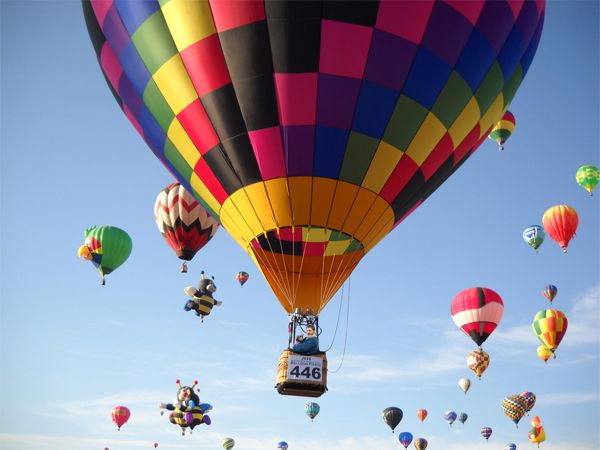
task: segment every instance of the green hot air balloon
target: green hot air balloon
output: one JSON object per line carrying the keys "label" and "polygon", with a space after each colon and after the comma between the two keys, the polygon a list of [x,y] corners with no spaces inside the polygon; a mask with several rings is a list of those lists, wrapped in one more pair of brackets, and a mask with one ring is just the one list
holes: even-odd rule
{"label": "green hot air balloon", "polygon": [[98,270],[100,274],[103,286],[105,283],[105,276],[112,272],[127,260],[132,250],[132,241],[129,235],[123,230],[117,227],[111,226],[95,226],[85,230],[84,234],[85,238],[85,243],[78,249],[78,256],[91,261]]}
{"label": "green hot air balloon", "polygon": [[596,167],[592,165],[584,165],[579,168],[576,173],[576,180],[578,184],[586,190],[587,190],[591,197],[593,190],[600,180],[600,170]]}

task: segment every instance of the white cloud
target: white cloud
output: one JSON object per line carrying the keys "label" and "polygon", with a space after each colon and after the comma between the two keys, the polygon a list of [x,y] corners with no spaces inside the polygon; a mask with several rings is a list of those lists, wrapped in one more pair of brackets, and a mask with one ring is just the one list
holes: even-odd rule
{"label": "white cloud", "polygon": [[595,402],[600,402],[600,392],[596,391],[589,391],[585,392],[568,392],[545,394],[538,397],[537,403],[540,405],[558,405],[577,404]]}

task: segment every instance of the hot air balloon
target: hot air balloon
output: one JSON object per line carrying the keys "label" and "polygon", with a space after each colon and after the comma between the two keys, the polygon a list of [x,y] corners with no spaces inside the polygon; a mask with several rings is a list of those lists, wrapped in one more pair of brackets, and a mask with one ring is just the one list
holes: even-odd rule
{"label": "hot air balloon", "polygon": [[480,347],[484,342],[495,329],[502,318],[504,307],[501,297],[492,289],[480,287],[465,289],[454,297],[451,306],[451,313],[454,323]]}
{"label": "hot air balloon", "polygon": [[533,408],[536,402],[536,397],[534,393],[525,391],[519,395],[526,401],[526,412],[529,413]]}
{"label": "hot air balloon", "polygon": [[186,261],[191,261],[195,255],[214,235],[218,228],[219,224],[199,202],[179,183],[172,183],[160,192],[155,200],[154,213],[155,220],[160,233],[179,258],[183,261],[180,271],[186,273],[187,269]]}
{"label": "hot air balloon", "polygon": [[464,424],[468,418],[468,415],[466,413],[462,412],[458,415],[458,419],[461,424]]}
{"label": "hot air balloon", "polygon": [[542,220],[543,227],[551,238],[557,242],[564,252],[566,252],[568,247],[569,242],[575,234],[578,226],[578,216],[576,211],[571,207],[567,205],[559,205],[549,208],[544,214]]}
{"label": "hot air balloon", "polygon": [[427,440],[424,438],[418,438],[414,441],[414,445],[416,449],[417,450],[424,450],[427,448],[428,444]]}
{"label": "hot air balloon", "polygon": [[457,413],[454,411],[446,411],[444,414],[444,419],[451,427],[457,417]]}
{"label": "hot air balloon", "polygon": [[543,296],[551,303],[556,296],[558,291],[557,287],[551,284],[545,286],[544,290],[542,292]]}
{"label": "hot air balloon", "polygon": [[282,441],[278,443],[277,449],[284,450],[288,450],[288,446],[287,442],[283,441]]}
{"label": "hot air balloon", "polygon": [[531,422],[532,427],[530,430],[528,435],[529,439],[532,443],[536,443],[538,448],[541,442],[545,441],[546,437],[545,431],[538,416],[534,416]]}
{"label": "hot air balloon", "polygon": [[467,378],[462,378],[458,380],[458,385],[460,388],[465,394],[465,396],[468,390],[469,390],[471,385],[471,381]]}
{"label": "hot air balloon", "polygon": [[397,425],[399,424],[403,417],[403,413],[401,409],[397,407],[388,407],[383,410],[382,414],[384,422],[391,428],[393,433]]}
{"label": "hot air balloon", "polygon": [[227,438],[225,438],[222,443],[222,447],[226,450],[231,450],[235,445],[235,440],[229,437]]}
{"label": "hot air balloon", "polygon": [[[310,310],[317,316],[356,267],[362,257],[424,201],[479,147],[511,102],[531,62],[541,35],[546,2],[527,2],[516,7],[505,1],[439,2],[168,2],[106,2],[94,0],[83,3],[85,19],[98,59],[118,103],[156,155],[184,187],[198,199],[253,259],[287,313]],[[299,395],[299,390],[286,392],[278,382],[278,392]]]}
{"label": "hot air balloon", "polygon": [[563,312],[555,309],[547,309],[538,312],[533,318],[532,327],[533,330],[536,335],[545,346],[554,353],[562,340],[567,330],[568,324],[567,318]]}
{"label": "hot air balloon", "polygon": [[123,406],[116,406],[112,409],[111,414],[113,422],[118,426],[118,430],[129,420],[130,416],[130,411],[127,407]]}
{"label": "hot air balloon", "polygon": [[512,134],[514,131],[516,124],[514,115],[510,111],[506,111],[502,117],[501,120],[496,123],[488,137],[497,143],[500,151],[504,150],[504,144]]}
{"label": "hot air balloon", "polygon": [[95,226],[85,230],[84,234],[85,238],[85,243],[78,249],[78,256],[92,262],[99,272],[101,277],[101,284],[105,286],[105,276],[111,273],[125,262],[128,258],[132,249],[132,242],[130,236],[123,230],[117,227],[111,226]]}
{"label": "hot air balloon", "polygon": [[468,353],[466,361],[468,366],[480,380],[481,376],[485,371],[489,365],[490,361],[489,354],[481,349],[479,349]]}
{"label": "hot air balloon", "polygon": [[409,432],[403,432],[399,434],[399,441],[402,446],[406,449],[411,443],[413,439],[413,435]]}
{"label": "hot air balloon", "polygon": [[584,165],[579,168],[576,173],[576,179],[577,183],[587,191],[591,196],[594,189],[600,180],[600,170],[596,167],[592,165]]}
{"label": "hot air balloon", "polygon": [[515,424],[517,427],[520,420],[527,411],[527,403],[526,399],[520,396],[515,395],[511,395],[504,398],[501,405],[502,409],[506,416],[510,418]]}
{"label": "hot air balloon", "polygon": [[428,414],[427,410],[425,409],[420,409],[416,411],[416,414],[418,418],[421,422],[424,422]]}
{"label": "hot air balloon", "polygon": [[249,274],[247,272],[241,271],[236,274],[236,279],[240,284],[242,286],[247,282],[249,278]]}
{"label": "hot air balloon", "polygon": [[510,443],[505,446],[505,450],[516,450],[517,448],[516,444],[512,443]]}
{"label": "hot air balloon", "polygon": [[316,403],[314,402],[310,402],[305,405],[305,414],[309,416],[311,418],[311,422],[317,416],[320,410],[320,406]]}
{"label": "hot air balloon", "polygon": [[488,427],[482,427],[480,432],[481,434],[486,440],[487,441],[492,434],[492,428]]}
{"label": "hot air balloon", "polygon": [[547,361],[553,354],[553,352],[545,345],[543,344],[537,347],[537,353],[538,357],[544,361],[544,363],[547,363]]}
{"label": "hot air balloon", "polygon": [[159,408],[172,411],[169,415],[169,421],[174,425],[178,425],[181,429],[183,436],[188,427],[191,431],[200,424],[211,425],[212,421],[206,412],[213,408],[209,404],[201,403],[198,394],[201,390],[195,388],[199,382],[195,380],[192,386],[183,386],[178,378],[176,382],[178,389],[174,403],[160,403]]}
{"label": "hot air balloon", "polygon": [[153,445],[155,449],[156,448],[158,447],[158,443],[155,442]]}
{"label": "hot air balloon", "polygon": [[537,225],[533,225],[528,227],[523,231],[522,235],[525,242],[537,252],[539,248],[542,244],[545,238],[545,234],[544,230],[541,226]]}

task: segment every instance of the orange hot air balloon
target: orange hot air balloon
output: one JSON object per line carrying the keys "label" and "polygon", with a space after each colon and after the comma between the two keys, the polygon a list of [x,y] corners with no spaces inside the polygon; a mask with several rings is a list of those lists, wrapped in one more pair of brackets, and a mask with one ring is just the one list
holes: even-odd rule
{"label": "orange hot air balloon", "polygon": [[419,420],[422,422],[425,420],[428,414],[427,410],[425,409],[420,409],[416,411],[416,414]]}
{"label": "orange hot air balloon", "polygon": [[566,252],[569,242],[575,234],[578,226],[578,216],[576,210],[567,205],[557,205],[548,209],[544,214],[542,220],[543,227],[548,235],[560,245],[564,252]]}
{"label": "orange hot air balloon", "polygon": [[123,406],[116,406],[112,409],[111,413],[113,422],[118,426],[118,430],[127,422],[130,417],[130,411],[127,407]]}

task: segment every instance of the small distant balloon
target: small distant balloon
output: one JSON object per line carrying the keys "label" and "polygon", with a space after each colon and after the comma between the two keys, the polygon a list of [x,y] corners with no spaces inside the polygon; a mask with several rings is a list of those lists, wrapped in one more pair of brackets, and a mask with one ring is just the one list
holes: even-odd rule
{"label": "small distant balloon", "polygon": [[158,447],[158,443],[155,442],[153,445],[155,449],[156,448]]}
{"label": "small distant balloon", "polygon": [[287,442],[283,441],[282,441],[278,443],[277,449],[282,450],[288,450],[288,446]]}
{"label": "small distant balloon", "polygon": [[247,282],[249,278],[249,274],[247,272],[241,271],[236,274],[236,279],[240,284],[242,286]]}
{"label": "small distant balloon", "polygon": [[462,391],[466,394],[468,390],[469,390],[471,385],[471,381],[467,378],[462,378],[458,380],[458,385]]}
{"label": "small distant balloon", "polygon": [[533,225],[528,227],[523,231],[522,236],[525,242],[537,252],[539,248],[542,244],[546,236],[544,230],[541,226],[537,225]]}
{"label": "small distant balloon", "polygon": [[538,345],[537,352],[538,357],[544,361],[544,363],[547,363],[547,361],[553,354],[553,353],[547,346],[543,344],[539,346]]}
{"label": "small distant balloon", "polygon": [[233,438],[228,437],[223,440],[222,445],[225,450],[230,450],[234,447],[235,443],[235,442]]}
{"label": "small distant balloon", "polygon": [[505,450],[516,450],[517,448],[516,444],[512,443],[510,443],[505,446]]}
{"label": "small distant balloon", "polygon": [[558,291],[557,287],[551,284],[547,284],[542,292],[542,293],[545,298],[552,303],[553,300],[556,296]]}
{"label": "small distant balloon", "polygon": [[427,410],[425,409],[420,409],[416,411],[416,414],[419,420],[422,422],[425,420],[428,414]]}
{"label": "small distant balloon", "polygon": [[591,196],[594,189],[600,180],[600,170],[596,167],[592,165],[584,165],[579,168],[576,173],[576,179],[577,183],[587,191]]}
{"label": "small distant balloon", "polygon": [[397,425],[399,424],[403,417],[403,413],[401,409],[397,407],[388,407],[383,410],[382,414],[384,422],[391,428],[393,433]]}
{"label": "small distant balloon", "polygon": [[524,392],[519,395],[526,401],[527,406],[526,408],[526,412],[529,413],[533,408],[536,402],[536,396],[533,392]]}
{"label": "small distant balloon", "polygon": [[130,411],[127,407],[123,406],[116,406],[112,409],[111,414],[113,422],[118,426],[118,430],[129,420],[130,416]]}
{"label": "small distant balloon", "polygon": [[468,415],[466,413],[462,412],[458,415],[458,419],[461,424],[464,424],[468,418]]}
{"label": "small distant balloon", "polygon": [[578,224],[578,215],[574,208],[567,205],[557,205],[548,209],[544,214],[542,220],[542,224],[545,230],[552,239],[557,242],[564,252],[566,252],[570,241],[574,236],[577,230]]}
{"label": "small distant balloon", "polygon": [[444,420],[449,423],[450,427],[453,424],[457,417],[457,413],[454,411],[446,411],[444,414]]}
{"label": "small distant balloon", "polygon": [[500,151],[504,150],[504,144],[512,134],[515,130],[516,122],[514,115],[510,111],[506,111],[499,122],[496,123],[489,135],[488,138],[494,141],[498,144]]}
{"label": "small distant balloon", "polygon": [[316,403],[314,402],[310,402],[305,405],[305,413],[311,418],[311,422],[317,416],[320,410],[320,406]]}
{"label": "small distant balloon", "polygon": [[481,435],[486,439],[486,442],[492,434],[492,428],[488,427],[482,427],[480,433],[481,431]]}
{"label": "small distant balloon", "polygon": [[428,444],[427,440],[424,438],[417,438],[414,443],[416,450],[424,450],[427,448]]}
{"label": "small distant balloon", "polygon": [[413,439],[413,435],[409,432],[403,432],[399,434],[399,441],[402,446],[406,449],[411,443]]}
{"label": "small distant balloon", "polygon": [[479,349],[468,353],[466,361],[468,366],[480,380],[481,376],[485,371],[489,365],[490,361],[489,354],[481,349]]}

